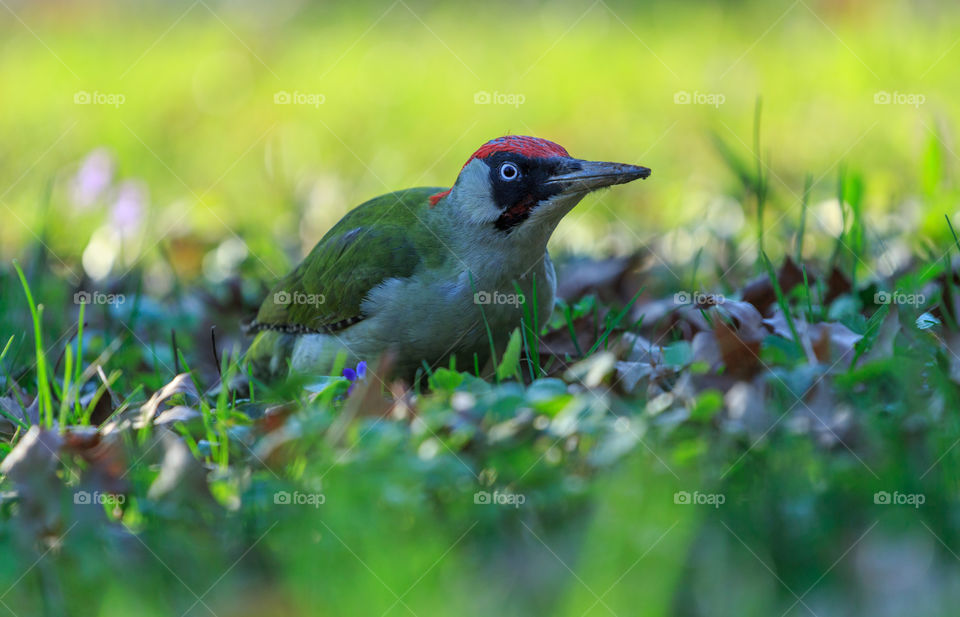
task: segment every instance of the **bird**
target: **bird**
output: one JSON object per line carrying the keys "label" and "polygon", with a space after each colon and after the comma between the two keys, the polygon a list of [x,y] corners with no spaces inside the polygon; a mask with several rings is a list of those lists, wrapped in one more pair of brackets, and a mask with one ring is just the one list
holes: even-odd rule
{"label": "bird", "polygon": [[244,330],[255,337],[246,355],[256,377],[271,379],[292,375],[330,375],[336,366],[373,363],[389,353],[392,376],[413,379],[418,369],[445,366],[453,358],[464,366],[484,366],[498,348],[502,351],[525,309],[536,312],[537,323],[546,323],[554,307],[557,276],[546,245],[561,219],[592,191],[649,177],[651,169],[637,165],[577,159],[556,142],[532,136],[508,135],[485,142],[465,161],[452,187],[422,187],[396,191],[372,199],[351,210],[328,231],[298,266],[274,285]]}

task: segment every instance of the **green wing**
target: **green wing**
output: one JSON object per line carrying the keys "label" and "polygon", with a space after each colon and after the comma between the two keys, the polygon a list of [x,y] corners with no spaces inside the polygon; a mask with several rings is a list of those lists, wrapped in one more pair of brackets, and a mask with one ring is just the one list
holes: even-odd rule
{"label": "green wing", "polygon": [[276,330],[293,333],[336,331],[363,319],[361,304],[370,290],[386,279],[408,277],[428,262],[428,256],[442,255],[442,246],[437,238],[422,222],[428,217],[428,197],[444,189],[437,188],[417,188],[383,195],[358,206],[337,223],[291,273],[279,281],[261,305],[253,328],[259,330]]}

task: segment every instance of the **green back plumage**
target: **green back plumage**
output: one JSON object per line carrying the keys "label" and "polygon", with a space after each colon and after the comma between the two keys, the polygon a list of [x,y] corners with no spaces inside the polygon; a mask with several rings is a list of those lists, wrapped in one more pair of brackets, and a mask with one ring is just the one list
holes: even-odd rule
{"label": "green back plumage", "polygon": [[255,324],[258,329],[275,329],[289,332],[334,331],[363,319],[361,303],[372,288],[389,278],[409,277],[422,267],[432,265],[429,261],[442,258],[443,250],[436,232],[426,227],[428,219],[432,219],[428,198],[443,188],[414,188],[387,194],[361,204],[346,215],[324,236],[311,252],[292,272],[277,283],[260,307]]}

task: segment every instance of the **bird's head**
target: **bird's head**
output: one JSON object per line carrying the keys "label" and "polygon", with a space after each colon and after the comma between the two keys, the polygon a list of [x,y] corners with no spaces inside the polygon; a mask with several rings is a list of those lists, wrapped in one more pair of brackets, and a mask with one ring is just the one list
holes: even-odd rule
{"label": "bird's head", "polygon": [[452,189],[431,196],[431,204],[438,207],[449,207],[463,223],[506,236],[525,231],[536,231],[538,236],[549,236],[561,218],[566,214],[589,192],[606,187],[648,177],[652,171],[648,168],[627,164],[581,160],[570,156],[565,148],[548,140],[525,136],[505,136],[487,142],[468,159]]}

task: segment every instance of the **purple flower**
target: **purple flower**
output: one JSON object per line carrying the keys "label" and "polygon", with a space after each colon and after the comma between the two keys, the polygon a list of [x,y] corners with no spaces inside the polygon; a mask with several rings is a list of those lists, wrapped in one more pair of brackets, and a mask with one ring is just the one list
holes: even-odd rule
{"label": "purple flower", "polygon": [[112,206],[110,215],[112,226],[124,237],[132,235],[141,225],[146,205],[146,192],[139,182],[132,181],[125,181],[118,187],[115,200]]}
{"label": "purple flower", "polygon": [[367,372],[367,363],[364,361],[360,361],[357,365],[355,369],[349,367],[343,368],[343,377],[347,379],[351,384],[348,389],[348,394],[353,390],[357,382],[365,379]]}
{"label": "purple flower", "polygon": [[354,382],[365,379],[367,371],[367,363],[364,361],[360,361],[355,369],[347,367],[343,369],[343,375],[349,382]]}
{"label": "purple flower", "polygon": [[98,200],[112,183],[114,172],[114,162],[108,151],[103,148],[98,148],[89,154],[80,165],[78,170],[71,183],[71,195],[73,203],[80,209],[86,209]]}

